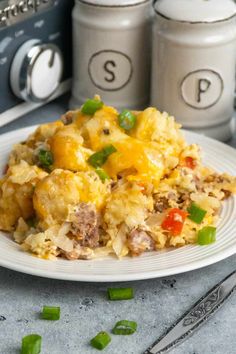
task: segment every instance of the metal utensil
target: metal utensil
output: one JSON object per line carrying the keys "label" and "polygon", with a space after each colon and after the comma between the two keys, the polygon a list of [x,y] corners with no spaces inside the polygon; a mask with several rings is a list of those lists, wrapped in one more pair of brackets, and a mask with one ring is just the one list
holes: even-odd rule
{"label": "metal utensil", "polygon": [[206,294],[187,312],[173,325],[169,328],[167,332],[162,336],[150,347],[143,354],[159,354],[166,353],[182,342],[195,332],[199,327],[201,325],[205,323],[209,318],[213,314],[219,309],[232,294],[236,288],[236,271],[234,271]]}

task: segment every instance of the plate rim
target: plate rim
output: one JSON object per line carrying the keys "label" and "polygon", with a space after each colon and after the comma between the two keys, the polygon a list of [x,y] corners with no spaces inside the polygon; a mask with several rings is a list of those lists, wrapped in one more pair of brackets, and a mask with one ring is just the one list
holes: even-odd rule
{"label": "plate rim", "polygon": [[[139,281],[174,276],[180,274],[187,273],[196,270],[204,268],[211,265],[215,264],[232,256],[236,254],[236,244],[235,247],[230,250],[227,249],[215,255],[205,259],[192,262],[188,264],[188,268],[186,270],[186,265],[179,266],[173,271],[174,268],[167,268],[163,270],[152,271],[136,274],[138,273],[125,275],[125,274],[117,275],[119,274],[107,275],[97,275],[78,274],[80,273],[72,274],[68,274],[56,272],[39,270],[25,266],[21,266],[19,267],[13,264],[6,261],[0,261],[0,266],[7,269],[15,271],[19,273],[50,279],[68,281],[82,282],[101,283],[131,282],[135,281]],[[72,261],[75,262],[85,262],[83,261]],[[122,262],[122,260],[117,260],[118,262]],[[48,262],[54,262],[49,260],[48,260]],[[87,262],[93,262],[92,261],[84,261]]]}

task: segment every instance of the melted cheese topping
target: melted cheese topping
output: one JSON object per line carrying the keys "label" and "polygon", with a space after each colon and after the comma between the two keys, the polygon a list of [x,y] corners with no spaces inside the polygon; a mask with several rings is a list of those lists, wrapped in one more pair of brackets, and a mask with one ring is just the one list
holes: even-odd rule
{"label": "melted cheese topping", "polygon": [[[172,141],[168,142],[160,139],[158,142],[152,139],[152,135],[157,131],[157,125],[160,125],[159,119],[164,119],[161,129],[161,131],[172,128],[172,133],[176,133],[178,126],[171,120],[165,120],[156,109],[152,108],[148,109],[140,114],[137,113],[137,124],[135,129],[129,133],[120,128],[118,124],[118,115],[117,111],[110,107],[105,107],[94,114],[95,115],[87,121],[80,113],[76,120],[76,125],[82,129],[82,133],[85,138],[86,146],[95,151],[101,151],[106,145],[113,144],[118,151],[112,154],[108,159],[107,163],[103,167],[110,176],[115,180],[119,174],[129,171],[127,179],[131,181],[137,181],[152,182],[156,187],[160,180],[169,168],[175,167],[178,162],[178,159],[173,160],[173,157],[177,157],[182,148],[181,144],[177,149],[178,142],[177,138],[174,147]],[[81,117],[83,124],[78,124]],[[168,127],[165,126],[168,122]],[[181,136],[181,143],[183,140]]]}
{"label": "melted cheese topping", "polygon": [[103,108],[97,111],[92,117],[85,115],[80,111],[74,112],[74,120],[71,125],[63,126],[57,125],[53,135],[48,139],[48,143],[53,154],[54,160],[53,169],[59,168],[76,172],[83,171],[90,171],[94,168],[88,164],[88,158],[94,153],[101,150],[106,146],[112,144],[118,151],[110,155],[106,163],[102,166],[111,178],[116,180],[119,175],[125,175],[128,181],[134,181],[152,183],[156,188],[161,178],[172,169],[176,167],[179,162],[179,156],[185,145],[184,140],[179,130],[179,125],[175,123],[174,119],[166,114],[162,114],[154,108],[149,108],[141,112],[134,112],[137,118],[136,127],[128,132],[121,128],[118,123],[118,117],[119,113],[112,107],[103,106]]}
{"label": "melted cheese topping", "polygon": [[74,173],[70,171],[60,169],[56,169],[48,176],[38,183],[35,189],[33,199],[34,208],[36,211],[38,216],[46,222],[46,226],[53,224],[57,222],[61,222],[66,219],[68,212],[70,206],[74,206],[81,202],[91,202],[95,204],[97,209],[101,210],[105,204],[106,199],[110,190],[107,185],[103,183],[94,171]]}
{"label": "melted cheese topping", "polygon": [[104,168],[112,178],[116,178],[118,174],[130,169],[130,172],[127,177],[128,180],[132,181],[132,180],[148,182],[153,182],[158,183],[163,174],[164,169],[163,160],[162,156],[155,150],[152,147],[149,143],[143,143],[137,140],[130,137],[128,137],[119,142],[115,142],[114,145],[118,151],[111,155],[108,160],[104,167]]}
{"label": "melted cheese topping", "polygon": [[39,142],[44,142],[51,137],[59,130],[64,126],[63,122],[61,121],[56,121],[49,123],[40,125],[33,134],[31,134],[27,140],[27,146],[35,148]]}
{"label": "melted cheese topping", "polygon": [[89,169],[87,162],[88,157],[92,154],[92,152],[83,147],[83,139],[80,133],[79,129],[77,129],[76,125],[72,124],[73,125],[64,126],[52,137],[50,138],[49,143],[54,159],[54,163],[53,167],[75,171],[85,171]]}

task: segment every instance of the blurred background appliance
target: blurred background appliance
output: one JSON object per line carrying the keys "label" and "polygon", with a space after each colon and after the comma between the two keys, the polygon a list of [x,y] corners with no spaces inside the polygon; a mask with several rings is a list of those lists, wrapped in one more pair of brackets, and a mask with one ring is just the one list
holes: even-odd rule
{"label": "blurred background appliance", "polygon": [[71,62],[72,58],[71,49],[71,11],[75,0],[0,0],[0,126],[1,126],[40,106],[61,95],[70,89],[71,85],[71,70],[72,66]]}

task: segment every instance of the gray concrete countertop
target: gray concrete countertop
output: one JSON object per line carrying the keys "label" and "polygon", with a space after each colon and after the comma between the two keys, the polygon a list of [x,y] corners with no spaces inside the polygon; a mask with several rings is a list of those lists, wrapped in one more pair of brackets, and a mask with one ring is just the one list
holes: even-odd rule
{"label": "gray concrete countertop", "polygon": [[[89,346],[89,340],[100,330],[110,331],[116,321],[123,319],[135,320],[138,324],[138,331],[133,336],[112,336],[112,342],[103,353],[112,354],[140,354],[205,293],[218,282],[236,269],[236,257],[233,256],[214,265],[195,271],[167,278],[128,283],[112,284],[96,284],[59,281],[35,277],[14,272],[0,267],[0,354],[20,354],[21,339],[24,335],[35,333],[42,335],[43,339],[42,354],[94,354],[99,352]],[[180,346],[170,352],[174,354],[236,354],[236,337],[235,333],[236,315],[236,294],[234,294],[218,313],[213,316],[202,328]],[[55,119],[66,110],[67,98],[66,96],[0,129],[0,134],[23,127]],[[106,296],[107,286],[132,286],[135,290],[136,295],[134,300],[119,302],[108,302]],[[40,320],[39,315],[40,310],[43,305],[61,306],[61,321],[53,322]],[[229,144],[236,147],[236,139],[232,139]]]}

